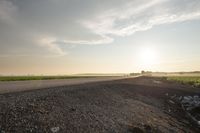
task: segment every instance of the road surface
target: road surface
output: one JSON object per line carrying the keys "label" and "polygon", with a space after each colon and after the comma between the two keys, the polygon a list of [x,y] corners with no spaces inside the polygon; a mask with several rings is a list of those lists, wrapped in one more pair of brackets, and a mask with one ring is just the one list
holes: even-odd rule
{"label": "road surface", "polygon": [[128,78],[126,77],[121,76],[117,77],[108,76],[106,77],[96,77],[78,78],[66,79],[62,79],[44,80],[37,80],[19,81],[0,81],[0,94],[4,93],[8,93],[15,92],[31,90],[47,88],[53,87],[57,87],[69,85],[81,84],[86,83],[95,82],[106,81],[119,79]]}
{"label": "road surface", "polygon": [[199,89],[169,81],[162,78],[144,77],[137,77],[139,78],[118,79],[120,80],[98,82],[86,83],[79,85],[70,85],[59,87],[51,87],[51,88],[19,92],[15,92],[3,94],[0,94],[0,133],[14,132],[17,133],[27,132],[42,133],[46,132],[53,133],[129,133],[163,133],[196,133],[200,132],[199,128],[190,122],[176,99],[182,96],[199,94]]}

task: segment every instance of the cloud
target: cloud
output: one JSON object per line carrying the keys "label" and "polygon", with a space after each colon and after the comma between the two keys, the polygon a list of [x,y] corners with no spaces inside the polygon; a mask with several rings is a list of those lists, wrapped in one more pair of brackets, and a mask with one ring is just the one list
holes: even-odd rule
{"label": "cloud", "polygon": [[39,40],[37,43],[40,47],[43,47],[48,49],[51,53],[55,54],[55,56],[63,56],[67,54],[67,52],[66,52],[58,45],[63,44],[79,44],[94,45],[101,44],[110,43],[114,40],[111,38],[106,36],[102,36],[102,38],[98,40],[62,40],[57,38],[51,37],[44,37],[40,39]]}
{"label": "cloud", "polygon": [[[67,54],[65,50],[66,46],[62,46],[73,44],[73,46],[82,44],[89,45],[109,44],[114,42],[115,38],[133,35],[135,33],[139,31],[146,31],[158,25],[168,24],[192,20],[200,19],[200,0],[124,0],[85,0],[83,3],[82,0],[47,0],[36,0],[32,1],[22,0],[0,0],[0,50],[2,52],[8,53],[12,50],[6,50],[11,48],[14,52],[17,49],[27,51],[31,49],[30,53],[43,53],[47,50],[54,55],[62,56]],[[9,25],[9,22],[13,22],[13,25]],[[35,51],[30,48],[35,48]]]}
{"label": "cloud", "polygon": [[60,40],[56,41],[56,43],[67,44],[81,44],[92,45],[105,44],[113,42],[113,38],[107,36],[101,35],[101,39],[89,40],[78,40],[80,39],[74,40]]}
{"label": "cloud", "polygon": [[0,3],[0,20],[7,21],[11,21],[13,16],[17,9],[17,8],[11,1],[5,0],[1,0]]}
{"label": "cloud", "polygon": [[62,50],[59,46],[59,45],[55,43],[56,41],[56,39],[54,38],[49,37],[45,37],[41,39],[40,38],[38,45],[39,43],[39,47],[40,46],[47,48],[50,52],[55,54],[57,56],[63,56],[67,54],[67,53]]}
{"label": "cloud", "polygon": [[82,20],[81,23],[82,25],[90,30],[94,33],[98,35],[110,37],[108,36],[128,36],[133,34],[138,31],[145,31],[150,29],[157,25],[165,24],[169,24],[177,22],[181,22],[191,20],[200,19],[200,1],[196,0],[190,1],[191,0],[186,0],[180,3],[179,2],[181,1],[177,0],[152,0],[148,1],[136,2],[131,2],[119,8],[115,8],[110,10],[105,11],[102,13],[98,15],[96,15],[97,17],[86,20]]}
{"label": "cloud", "polygon": [[[178,0],[149,0],[148,2],[145,0],[136,0],[124,2],[124,5],[116,5],[116,7],[108,8],[108,10],[101,11],[99,14],[94,14],[95,17],[90,17],[87,19],[83,19],[77,22],[94,34],[98,36],[98,39],[92,38],[94,39],[59,39],[59,36],[54,38],[53,40],[49,40],[44,43],[50,51],[59,53],[61,55],[64,53],[58,44],[84,44],[89,45],[108,44],[113,42],[115,37],[118,36],[122,37],[125,36],[129,36],[139,31],[145,31],[150,29],[157,25],[168,24],[186,21],[191,20],[200,19],[200,2],[196,0],[192,2],[190,0],[186,0],[180,4]],[[195,8],[190,8],[195,6],[196,4]]]}

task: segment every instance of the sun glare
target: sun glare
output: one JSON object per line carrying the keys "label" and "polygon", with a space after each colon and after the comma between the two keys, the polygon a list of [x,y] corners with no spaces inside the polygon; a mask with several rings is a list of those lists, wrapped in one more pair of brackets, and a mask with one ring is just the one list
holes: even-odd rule
{"label": "sun glare", "polygon": [[141,65],[147,67],[147,66],[151,67],[153,65],[158,63],[158,55],[156,50],[152,48],[144,48],[140,50],[140,59]]}

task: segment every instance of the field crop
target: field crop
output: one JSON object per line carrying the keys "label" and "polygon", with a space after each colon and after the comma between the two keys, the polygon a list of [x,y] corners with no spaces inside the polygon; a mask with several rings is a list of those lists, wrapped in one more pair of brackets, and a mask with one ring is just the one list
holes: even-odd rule
{"label": "field crop", "polygon": [[188,76],[184,77],[179,76],[176,76],[172,77],[167,77],[167,80],[181,82],[179,83],[185,84],[189,84],[196,87],[200,87],[200,77],[193,76],[189,76],[188,78]]}
{"label": "field crop", "polygon": [[88,78],[93,76],[0,76],[0,81],[17,81],[32,80],[47,80],[60,79],[64,79],[79,78]]}

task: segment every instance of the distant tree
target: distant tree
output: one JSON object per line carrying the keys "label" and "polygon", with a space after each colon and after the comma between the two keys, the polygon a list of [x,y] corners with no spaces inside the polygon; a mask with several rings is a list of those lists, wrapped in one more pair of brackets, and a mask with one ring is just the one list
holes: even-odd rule
{"label": "distant tree", "polygon": [[149,76],[152,75],[152,71],[146,71],[142,70],[141,73],[143,75]]}
{"label": "distant tree", "polygon": [[143,70],[142,69],[141,74],[145,74],[145,71]]}

